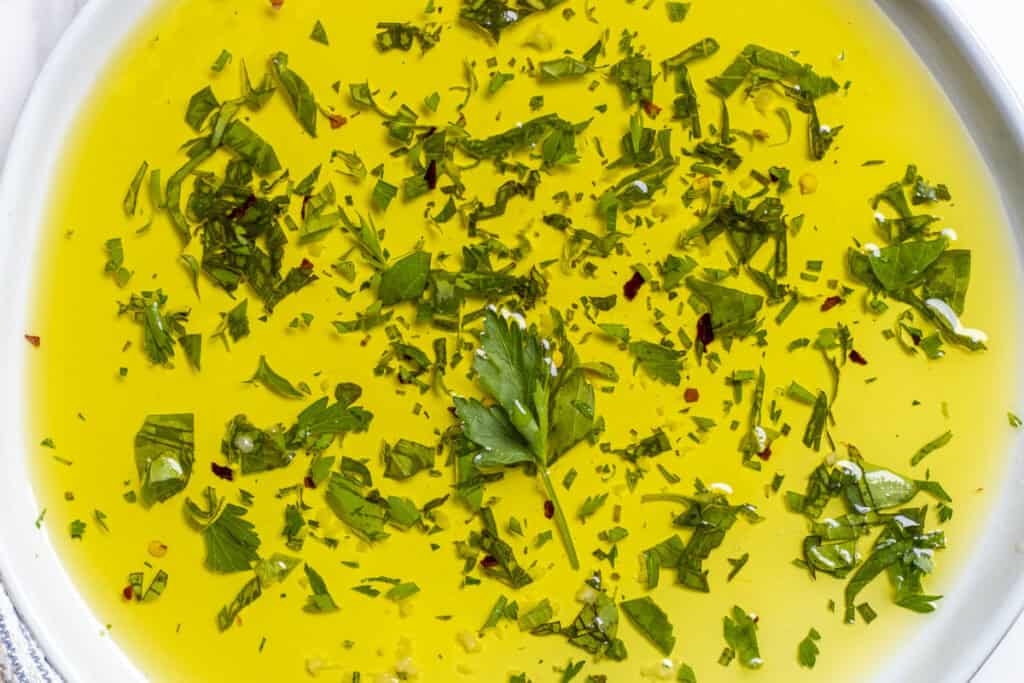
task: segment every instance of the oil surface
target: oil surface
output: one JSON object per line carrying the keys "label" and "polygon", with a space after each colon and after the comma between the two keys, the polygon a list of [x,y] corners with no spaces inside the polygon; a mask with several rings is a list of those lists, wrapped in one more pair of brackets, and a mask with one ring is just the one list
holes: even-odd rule
{"label": "oil surface", "polygon": [[[659,427],[668,429],[677,450],[657,460],[682,481],[672,486],[652,466],[633,494],[626,488],[623,461],[584,443],[556,464],[556,482],[573,466],[580,474],[561,502],[571,514],[589,494],[610,491],[609,503],[574,532],[586,570],[602,568],[610,589],[627,598],[642,594],[637,556],[671,534],[677,506],[639,503],[640,492],[689,492],[693,478],[730,484],[734,503],[751,501],[768,518],[759,525],[739,522],[709,561],[711,594],[692,593],[664,579],[652,595],[671,617],[678,640],[673,657],[694,667],[702,683],[754,677],[761,681],[858,681],[928,618],[894,607],[881,580],[864,595],[881,615],[871,626],[842,624],[842,582],[795,568],[806,521],[765,490],[775,472],[786,476],[782,489],[800,490],[821,457],[799,443],[809,409],[781,395],[792,380],[813,389],[828,387],[829,372],[816,351],[787,352],[787,342],[841,321],[850,325],[867,366],[846,365],[832,434],[837,444],[854,443],[871,462],[942,482],[954,499],[955,517],[944,525],[951,547],[939,554],[928,590],[941,594],[970,548],[999,476],[1018,336],[1007,302],[1014,281],[1010,242],[988,174],[936,83],[874,7],[860,1],[697,0],[683,23],[667,23],[661,5],[599,0],[592,24],[578,1],[570,22],[557,10],[508,31],[497,47],[464,27],[447,29],[434,51],[379,54],[372,43],[376,21],[422,21],[423,2],[288,2],[276,12],[255,1],[179,0],[162,7],[104,74],[69,146],[63,179],[49,192],[53,206],[39,283],[35,333],[44,339],[34,368],[34,432],[55,441],[56,451],[39,447],[36,484],[48,512],[44,522],[74,578],[112,634],[153,680],[297,680],[312,659],[323,663],[325,681],[392,672],[397,661],[410,655],[423,681],[502,681],[520,670],[538,682],[558,680],[556,670],[586,655],[559,638],[524,635],[509,621],[480,637],[481,652],[466,654],[456,634],[477,631],[501,593],[527,606],[549,597],[563,623],[574,618],[583,572],[570,572],[557,539],[537,550],[531,539],[551,526],[542,513],[543,493],[518,471],[488,489],[501,526],[513,515],[524,522],[525,536],[512,544],[540,578],[518,592],[488,580],[466,588],[454,547],[477,523],[455,502],[444,507],[450,528],[436,535],[398,534],[371,548],[351,536],[330,514],[317,491],[305,495],[336,549],[308,540],[301,556],[323,575],[341,611],[307,615],[301,569],[242,613],[241,623],[220,634],[214,617],[246,580],[203,570],[203,541],[183,520],[181,496],[147,510],[121,497],[137,485],[131,441],[147,413],[195,413],[197,465],[187,495],[195,497],[210,483],[235,503],[239,486],[256,495],[252,512],[266,555],[284,548],[281,488],[301,481],[306,463],[227,484],[209,473],[228,419],[243,412],[257,425],[290,422],[303,406],[246,383],[264,353],[282,376],[308,382],[317,396],[341,380],[359,383],[375,419],[369,433],[349,436],[330,453],[376,461],[381,443],[403,437],[431,444],[450,422],[449,397],[405,389],[372,371],[388,341],[383,333],[339,336],[328,321],[349,318],[374,300],[369,291],[344,302],[329,276],[283,302],[265,322],[250,295],[253,334],[227,350],[218,340],[204,339],[203,369],[151,367],[140,349],[139,328],[116,312],[132,291],[162,287],[174,307],[191,307],[190,330],[211,334],[235,302],[204,280],[196,297],[172,226],[142,190],[139,216],[126,220],[120,200],[142,158],[168,177],[184,160],[177,146],[193,136],[182,117],[189,96],[210,81],[221,100],[236,96],[241,58],[258,78],[269,55],[281,49],[327,107],[351,117],[336,131],[322,117],[318,139],[304,135],[280,95],[250,119],[298,180],[318,164],[362,211],[373,180],[358,184],[333,172],[329,150],[358,151],[369,167],[384,162],[392,183],[408,174],[372,113],[353,114],[346,84],[369,80],[389,105],[442,95],[435,123],[456,120],[464,58],[473,59],[485,90],[489,57],[517,76],[496,95],[475,94],[464,112],[475,135],[491,134],[530,117],[529,98],[542,92],[545,110],[575,121],[595,117],[587,136],[614,150],[628,117],[615,86],[600,76],[593,92],[580,82],[542,87],[507,62],[554,58],[565,48],[581,53],[609,27],[608,62],[622,28],[634,29],[657,61],[709,34],[721,43],[721,53],[692,67],[705,122],[718,122],[718,103],[703,84],[750,42],[789,52],[852,87],[819,103],[823,121],[846,127],[825,162],[809,162],[799,114],[790,143],[772,105],[762,114],[751,101],[729,100],[733,128],[768,131],[770,144],[759,144],[729,181],[740,186],[750,169],[779,165],[817,177],[816,193],[784,195],[789,216],[807,215],[803,229],[790,243],[794,270],[813,258],[825,261],[819,283],[800,283],[805,294],[827,296],[829,278],[848,283],[843,256],[848,245],[876,240],[870,198],[915,162],[926,177],[949,185],[955,201],[933,208],[975,258],[965,322],[989,332],[991,348],[979,354],[951,348],[940,362],[910,356],[883,335],[900,307],[875,320],[861,309],[861,293],[824,315],[818,301],[801,305],[781,327],[769,319],[767,348],[738,342],[715,375],[692,362],[681,387],[667,387],[630,372],[628,356],[595,334],[577,347],[584,359],[610,361],[622,376],[613,393],[598,393],[598,411],[608,423],[602,440],[621,447]],[[659,222],[635,231],[625,255],[601,261],[594,279],[551,269],[550,305],[566,309],[582,296],[618,293],[637,261],[653,267],[696,220],[673,191],[658,201]],[[535,202],[512,202],[506,215],[486,225],[507,243],[529,238],[528,264],[559,257],[563,239],[538,219],[563,207],[550,198],[558,190],[591,194],[610,182],[590,141],[578,166],[545,179]],[[775,400],[794,433],[777,441],[762,473],[741,466],[732,419],[746,424],[750,397],[724,416],[729,371],[765,367],[768,401]],[[374,215],[392,255],[404,254],[423,238],[428,250],[457,254],[467,236],[455,220],[440,230],[424,221],[425,198]],[[734,604],[757,614],[764,668],[756,674],[719,665],[723,617]],[[607,673],[612,681],[637,681],[657,667],[662,656],[625,621],[619,629],[631,654],[625,663],[588,663],[583,674]],[[149,564],[171,575],[166,593],[153,604],[128,603],[120,597],[128,574]],[[361,578],[393,575],[422,587],[405,607],[350,591]],[[288,247],[288,268],[306,256],[324,272],[350,245],[336,233],[313,245]],[[627,323],[636,338],[658,339],[644,297],[602,315],[601,321]],[[591,556],[617,505],[630,536],[620,543],[616,570]],[[450,491],[448,469],[443,477],[381,482],[389,491],[421,502]],[[122,236],[132,280],[121,290],[103,272],[103,241]],[[823,635],[815,671],[799,670],[795,648],[811,626]],[[948,429],[955,439],[911,470],[908,459],[920,446]],[[729,268],[722,245],[691,252],[705,267]],[[692,414],[711,418],[719,425],[694,444]],[[463,367],[450,374],[452,389],[476,395]],[[595,223],[586,200],[568,211],[579,226]],[[728,560],[748,551],[751,561],[727,584]],[[523,44],[539,30],[555,42],[547,53]],[[329,47],[308,39],[316,18],[329,31]],[[74,518],[90,523],[83,540],[70,540],[67,528]],[[426,348],[435,333],[413,326],[407,339]],[[209,67],[223,48],[234,56],[221,74]],[[316,316],[309,329],[287,326],[302,311]],[[661,300],[675,327],[694,323]],[[146,552],[154,539],[170,548],[160,560]],[[696,405],[682,402],[684,387],[700,389]],[[107,514],[108,533],[92,520],[96,508]],[[670,84],[659,80],[656,91],[668,107]],[[477,180],[468,185],[486,199],[491,189]],[[452,24],[454,2],[439,16]]]}

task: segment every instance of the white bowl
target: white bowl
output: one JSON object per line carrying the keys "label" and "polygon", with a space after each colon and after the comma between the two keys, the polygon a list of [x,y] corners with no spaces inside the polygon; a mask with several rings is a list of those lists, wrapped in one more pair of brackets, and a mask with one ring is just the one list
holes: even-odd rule
{"label": "white bowl", "polygon": [[[67,575],[46,533],[33,526],[39,508],[30,477],[27,423],[25,354],[31,351],[23,338],[31,299],[30,290],[45,216],[46,194],[63,151],[63,143],[92,86],[120,45],[158,0],[90,0],[63,37],[39,77],[19,123],[0,183],[0,293],[0,317],[7,330],[0,338],[0,523],[0,575],[20,612],[45,651],[51,664],[69,681],[144,681],[144,677],[109,636]],[[1024,557],[1014,547],[1024,536],[1024,497],[1018,493],[1018,482],[1024,481],[1024,461],[1013,450],[1007,453],[1007,468],[991,518],[982,531],[975,551],[937,611],[879,667],[879,682],[967,681],[975,674],[1024,608]],[[945,0],[877,0],[945,89],[989,167],[999,189],[1020,255],[1024,233],[1024,193],[1019,192],[1019,182],[1024,176],[1024,111],[974,35]]]}

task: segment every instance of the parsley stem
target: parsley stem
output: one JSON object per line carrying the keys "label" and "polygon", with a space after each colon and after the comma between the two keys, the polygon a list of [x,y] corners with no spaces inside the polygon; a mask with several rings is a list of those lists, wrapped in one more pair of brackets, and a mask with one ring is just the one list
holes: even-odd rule
{"label": "parsley stem", "polygon": [[568,524],[551,480],[548,469],[545,467],[540,468],[540,475],[544,485],[546,493],[553,505],[554,509],[554,518],[567,552],[571,566],[574,570],[578,570],[580,566],[579,561]]}

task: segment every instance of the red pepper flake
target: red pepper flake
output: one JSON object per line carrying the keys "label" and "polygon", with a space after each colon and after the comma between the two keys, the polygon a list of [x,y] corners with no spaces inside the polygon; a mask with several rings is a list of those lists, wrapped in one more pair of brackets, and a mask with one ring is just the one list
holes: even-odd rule
{"label": "red pepper flake", "polygon": [[698,320],[697,324],[696,339],[706,348],[715,339],[714,334],[711,313],[704,313]]}
{"label": "red pepper flake", "polygon": [[211,463],[211,469],[213,474],[219,478],[228,481],[233,481],[234,477],[234,472],[231,467],[220,465],[216,463]]}
{"label": "red pepper flake", "polygon": [[644,110],[647,115],[652,118],[656,118],[660,113],[663,109],[661,107],[650,101],[644,100],[642,104]]}
{"label": "red pepper flake", "polygon": [[911,338],[915,346],[919,346],[922,340],[921,336],[918,334],[910,331]]}
{"label": "red pepper flake", "polygon": [[25,334],[24,337],[28,343],[29,343],[34,347],[38,348],[41,344],[41,338],[38,336]]}
{"label": "red pepper flake", "polygon": [[634,300],[638,294],[640,289],[645,282],[644,277],[638,272],[634,271],[633,275],[625,284],[623,288],[623,293],[625,298],[630,301]]}
{"label": "red pepper flake", "polygon": [[823,302],[820,309],[822,312],[826,312],[831,309],[838,305],[845,303],[843,299],[839,296],[830,296]]}
{"label": "red pepper flake", "polygon": [[134,592],[132,585],[126,585],[122,590],[122,596],[124,600],[129,601],[133,599]]}
{"label": "red pepper flake", "polygon": [[482,558],[480,562],[480,566],[486,569],[495,568],[498,564],[498,559],[491,555],[487,555]]}
{"label": "red pepper flake", "polygon": [[424,179],[428,187],[432,190],[436,189],[438,181],[438,177],[437,164],[436,160],[431,160],[425,172]]}
{"label": "red pepper flake", "polygon": [[546,519],[553,519],[555,512],[555,508],[554,503],[550,500],[545,500],[544,505],[544,515]]}
{"label": "red pepper flake", "polygon": [[300,265],[301,269],[306,270],[313,270],[315,266],[312,262],[305,258],[304,258]]}
{"label": "red pepper flake", "polygon": [[326,115],[329,120],[331,129],[337,129],[345,125],[349,121],[346,117],[340,114],[332,113]]}
{"label": "red pepper flake", "polygon": [[768,461],[772,455],[772,451],[770,446],[766,446],[764,450],[756,454],[760,459],[764,461]]}
{"label": "red pepper flake", "polygon": [[284,0],[270,0],[270,2],[271,6],[275,9],[279,9],[283,6],[284,2]]}
{"label": "red pepper flake", "polygon": [[241,205],[233,209],[228,215],[228,219],[237,219],[243,217],[247,210],[256,204],[257,200],[255,195],[250,194]]}
{"label": "red pepper flake", "polygon": [[314,480],[310,476],[306,476],[303,481],[305,488],[311,489],[315,489],[316,487]]}
{"label": "red pepper flake", "polygon": [[867,365],[868,363],[867,359],[861,354],[856,350],[854,349],[849,352],[849,359],[853,362],[859,365]]}
{"label": "red pepper flake", "polygon": [[690,387],[686,389],[684,393],[684,400],[688,403],[696,403],[699,399],[699,393],[698,389]]}

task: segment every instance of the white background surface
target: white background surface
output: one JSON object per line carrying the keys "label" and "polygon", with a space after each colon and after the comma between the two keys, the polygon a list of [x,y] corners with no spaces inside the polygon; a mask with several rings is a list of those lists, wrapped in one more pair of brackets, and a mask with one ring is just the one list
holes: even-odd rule
{"label": "white background surface", "polygon": [[[0,0],[0,144],[0,159],[4,159],[21,107],[35,77],[60,34],[77,12],[89,0]],[[1024,9],[1016,0],[946,0],[955,7],[973,28],[1020,97],[1024,92],[1024,46],[1021,31]],[[979,675],[974,679],[974,683],[1001,683],[1024,680],[1024,621],[1014,628]]]}

